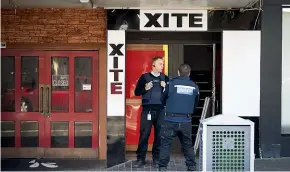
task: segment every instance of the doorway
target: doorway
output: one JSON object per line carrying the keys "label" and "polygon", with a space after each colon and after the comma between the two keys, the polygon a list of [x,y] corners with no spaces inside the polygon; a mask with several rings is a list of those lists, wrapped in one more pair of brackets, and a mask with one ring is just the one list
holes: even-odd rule
{"label": "doorway", "polygon": [[[178,65],[173,64],[180,64],[185,63],[191,66],[191,72],[190,76],[191,80],[195,82],[199,87],[200,93],[200,97],[198,105],[195,111],[192,115],[192,139],[193,145],[195,141],[198,129],[206,97],[211,97],[210,106],[210,111],[212,116],[218,114],[220,107],[217,105],[220,99],[219,95],[220,89],[219,82],[220,76],[220,61],[217,49],[217,45],[212,43],[213,44],[169,44],[169,64],[173,67],[168,71],[172,71],[171,76],[177,76]],[[172,151],[177,153],[181,151],[181,146],[177,137],[173,142],[173,149]],[[176,57],[174,59],[171,57]]]}
{"label": "doorway", "polygon": [[[139,134],[140,120],[140,114],[142,109],[141,102],[141,97],[134,96],[135,85],[141,74],[151,70],[151,59],[156,55],[163,56],[165,60],[165,68],[164,73],[168,75],[171,78],[177,76],[177,71],[180,64],[187,63],[195,68],[199,66],[198,62],[193,64],[187,59],[192,58],[185,54],[190,54],[191,45],[204,45],[211,46],[212,50],[210,51],[208,46],[208,54],[212,54],[207,59],[199,63],[211,64],[210,70],[206,73],[210,74],[207,77],[211,79],[210,84],[205,87],[211,86],[203,96],[203,99],[199,104],[199,108],[196,113],[200,112],[199,117],[200,118],[203,106],[203,102],[206,96],[211,96],[212,94],[212,83],[217,79],[216,74],[213,78],[213,71],[218,69],[213,66],[214,62],[213,60],[214,56],[218,56],[218,52],[213,49],[217,47],[216,45],[221,43],[221,32],[143,32],[127,32],[126,57],[126,133],[126,143],[127,159],[136,159],[136,155],[135,151],[137,150]],[[172,146],[172,153],[180,155],[181,151],[181,147],[178,139],[175,139]],[[193,143],[195,140],[195,135],[197,131],[198,124],[194,124],[200,119],[195,118],[192,129],[193,137]],[[152,130],[148,145],[148,151],[152,150],[153,138],[153,128]],[[147,159],[150,159],[151,153],[147,152]],[[200,52],[197,51],[193,54],[200,53]],[[217,91],[215,89],[215,95],[217,95]],[[196,76],[192,78],[195,80]],[[217,64],[218,60],[216,60]]]}
{"label": "doorway", "polygon": [[211,117],[217,114],[219,110],[218,104],[219,98],[217,96],[219,92],[219,86],[220,81],[217,80],[220,75],[219,70],[217,70],[217,63],[221,60],[217,60],[216,44],[184,44],[184,63],[191,65],[191,73],[190,77],[192,81],[193,81],[198,85],[200,93],[200,97],[198,105],[195,111],[192,115],[192,141],[195,142],[196,137],[204,105],[206,96],[210,98],[210,106]]}
{"label": "doorway", "polygon": [[50,157],[57,158],[61,157],[78,158],[96,158],[98,154],[98,91],[97,87],[98,79],[97,75],[98,57],[98,52],[94,51],[33,51],[3,50],[1,56],[1,74],[2,80],[1,91],[1,117],[2,133],[1,137],[2,149],[2,157],[9,157],[25,158],[32,157]]}
{"label": "doorway", "polygon": [[[141,75],[146,72],[151,71],[152,62],[152,58],[156,56],[164,57],[165,63],[165,67],[163,72],[166,74],[167,72],[167,47],[169,46],[162,44],[127,44],[126,47],[126,107],[126,144],[127,158],[132,159],[136,158],[135,150],[136,152],[138,145],[139,134],[140,128],[140,117],[142,109],[142,104],[140,96],[135,96],[134,91],[138,80]],[[148,151],[151,151],[152,149],[154,137],[154,129],[152,128],[150,137],[148,143]],[[149,152],[146,156],[150,156]]]}
{"label": "doorway", "polygon": [[[185,44],[184,47],[184,63],[189,64],[191,67],[191,74],[190,76],[191,80],[195,82],[199,87],[200,93],[200,97],[199,104],[197,108],[196,113],[201,114],[202,108],[203,110],[203,105],[206,97],[211,97],[212,99],[211,103],[212,103],[211,107],[212,115],[213,117],[216,113],[216,109],[215,105],[216,99],[216,92],[219,92],[216,88],[216,76],[219,71],[216,70],[216,45],[214,44]],[[194,113],[193,116],[195,115]]]}

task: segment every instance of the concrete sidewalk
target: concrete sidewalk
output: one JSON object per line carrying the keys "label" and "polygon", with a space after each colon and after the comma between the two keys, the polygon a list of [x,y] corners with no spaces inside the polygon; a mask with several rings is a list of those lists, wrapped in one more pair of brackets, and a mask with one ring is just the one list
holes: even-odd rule
{"label": "concrete sidewalk", "polygon": [[93,159],[1,159],[1,171],[106,171],[106,162],[104,161],[97,160]]}
{"label": "concrete sidewalk", "polygon": [[[106,169],[106,162],[93,159],[1,159],[1,171],[157,171],[157,169],[153,166],[152,162],[149,157],[147,163],[143,168],[137,169],[132,168],[133,162],[135,160],[129,160],[125,163]],[[277,159],[259,159],[255,160],[255,171],[290,171],[290,158],[281,158]],[[169,166],[169,171],[185,171],[186,167],[184,163],[184,158],[180,156],[172,156]]]}
{"label": "concrete sidewalk", "polygon": [[[255,162],[255,171],[290,171],[290,158],[275,158],[271,159],[256,159]],[[151,160],[147,161],[146,165],[142,168],[137,169],[132,167],[133,161],[134,160],[129,160],[128,162],[112,167],[107,169],[107,171],[155,171],[159,170],[155,168],[152,161]],[[168,167],[168,171],[186,171],[186,167],[183,158],[179,158],[174,157],[170,162]],[[197,165],[197,169],[196,169],[198,172],[198,162]]]}

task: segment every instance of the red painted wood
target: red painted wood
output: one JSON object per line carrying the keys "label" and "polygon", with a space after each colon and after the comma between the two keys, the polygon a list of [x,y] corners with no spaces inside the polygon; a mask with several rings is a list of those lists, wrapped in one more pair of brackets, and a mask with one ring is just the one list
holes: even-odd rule
{"label": "red painted wood", "polygon": [[[52,122],[65,121],[69,122],[69,148],[74,148],[74,140],[75,130],[74,123],[78,121],[88,121],[92,122],[92,147],[97,149],[98,145],[98,88],[97,90],[98,78],[97,72],[98,66],[97,67],[98,58],[98,53],[93,51],[75,51],[69,52],[63,51],[63,52],[60,51],[56,52],[49,52],[48,56],[50,60],[51,61],[51,57],[57,56],[60,57],[69,57],[69,89],[68,93],[69,99],[69,105],[68,103],[69,111],[67,112],[51,112],[50,116],[47,119],[46,125],[48,125]],[[92,90],[91,94],[92,98],[92,112],[74,112],[75,104],[75,88],[74,84],[75,80],[74,78],[75,68],[75,57],[92,57]],[[48,85],[51,85],[51,63],[50,61],[47,71],[49,80],[48,81]],[[46,135],[50,135],[50,128],[51,127],[47,126],[45,131]],[[46,137],[46,142],[49,143],[49,148],[51,141],[51,137]],[[85,92],[79,93],[80,97],[87,96]]]}
{"label": "red painted wood", "polygon": [[[99,67],[98,54],[99,56],[98,52],[94,52],[93,56],[92,65],[92,78],[93,78],[92,82],[92,86],[94,86],[92,92],[92,110],[93,108],[92,118],[94,118],[92,121],[92,146],[93,148],[97,148],[99,145],[99,134],[98,130],[99,126],[99,117],[98,119],[99,113],[99,109],[98,105],[99,97],[98,89],[99,79],[99,73],[98,69]],[[102,80],[101,82],[103,82]],[[102,99],[101,101],[103,101]],[[103,115],[105,115],[104,113]]]}
{"label": "red painted wood", "polygon": [[[74,81],[75,83],[75,78],[74,74],[75,74],[75,63],[74,57],[76,57],[72,54],[70,54],[69,61],[69,101],[69,114],[74,113],[75,95],[75,86]],[[69,148],[73,148],[74,146],[74,138],[75,134],[74,127],[74,121],[69,121]]]}
{"label": "red painted wood", "polygon": [[[138,80],[142,73],[145,73],[151,71],[152,63],[152,58],[156,56],[164,56],[164,51],[160,50],[158,51],[136,50],[127,50],[126,53],[126,99],[141,99],[141,97],[139,96],[135,96],[134,93],[135,88]],[[126,105],[126,144],[129,145],[137,145],[140,134],[139,135],[140,125],[140,117],[142,109],[141,105],[138,106]],[[153,144],[154,136],[154,130],[152,126],[151,134],[149,140],[148,144]]]}
{"label": "red painted wood", "polygon": [[135,96],[134,93],[135,88],[138,80],[141,75],[142,74],[151,71],[152,63],[152,58],[156,56],[164,56],[164,51],[155,51],[133,50],[128,50],[130,51],[126,51],[126,98],[141,98]]}
{"label": "red painted wood", "polygon": [[[21,96],[21,58],[18,54],[16,57],[15,55],[15,76],[15,95],[15,112],[20,112]],[[20,123],[21,119],[17,121],[15,121],[15,147],[18,148],[21,146],[21,142]],[[27,115],[29,115],[28,113]]]}
{"label": "red painted wood", "polygon": [[140,122],[141,106],[138,106],[126,105],[126,144],[129,145],[133,145],[138,144],[138,139],[140,135],[139,133],[140,127]]}

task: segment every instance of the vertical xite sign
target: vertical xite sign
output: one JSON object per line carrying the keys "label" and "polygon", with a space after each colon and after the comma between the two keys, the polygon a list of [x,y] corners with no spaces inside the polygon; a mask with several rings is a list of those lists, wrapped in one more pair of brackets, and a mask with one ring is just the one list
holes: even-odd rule
{"label": "vertical xite sign", "polygon": [[110,116],[124,116],[125,110],[125,31],[121,30],[108,30],[107,49],[107,115]]}

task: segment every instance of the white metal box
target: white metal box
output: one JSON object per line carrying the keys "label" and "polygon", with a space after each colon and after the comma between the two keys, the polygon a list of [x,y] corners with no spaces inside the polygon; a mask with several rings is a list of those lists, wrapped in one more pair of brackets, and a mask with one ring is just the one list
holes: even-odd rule
{"label": "white metal box", "polygon": [[199,171],[254,171],[254,161],[255,157],[254,152],[254,124],[252,121],[243,119],[239,117],[232,115],[221,115],[223,114],[204,119],[201,123],[200,136],[199,163]]}

